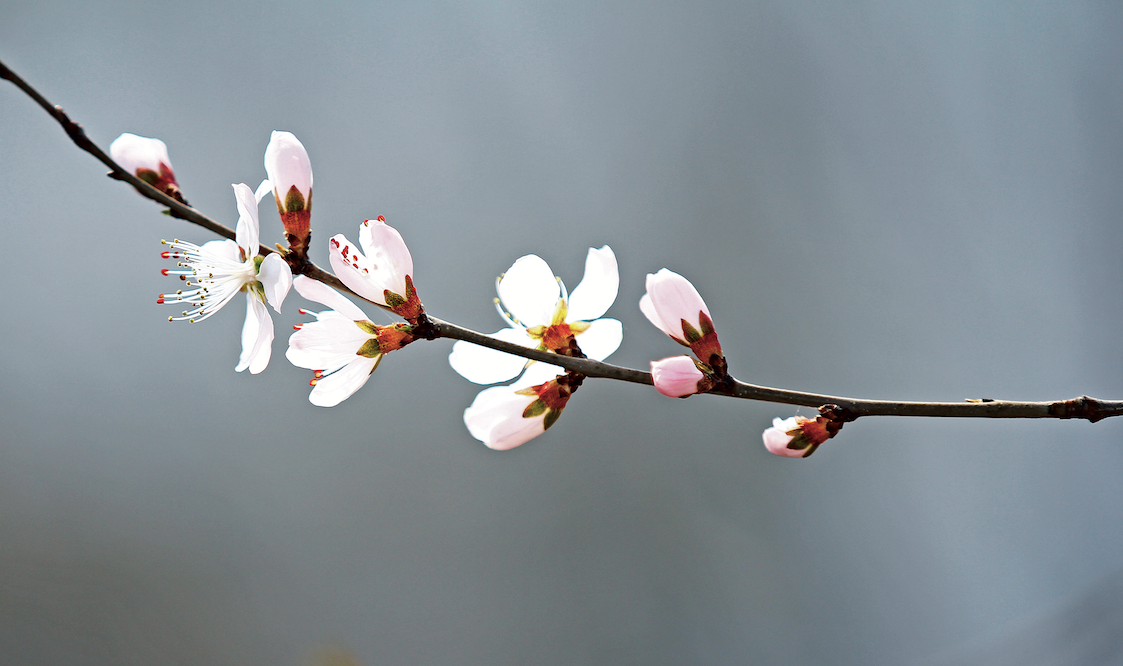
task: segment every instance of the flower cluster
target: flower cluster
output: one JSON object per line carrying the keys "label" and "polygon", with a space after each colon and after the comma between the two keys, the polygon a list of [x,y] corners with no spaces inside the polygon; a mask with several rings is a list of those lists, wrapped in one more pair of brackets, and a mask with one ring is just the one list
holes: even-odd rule
{"label": "flower cluster", "polygon": [[[235,370],[261,373],[269,363],[274,332],[267,304],[279,312],[291,286],[304,298],[329,308],[319,312],[299,310],[315,319],[295,326],[285,355],[293,365],[314,371],[309,402],[322,407],[336,406],[364,385],[387,353],[398,350],[421,337],[434,338],[434,322],[426,316],[414,284],[412,257],[400,233],[379,216],[360,225],[357,245],[340,233],[328,240],[329,261],[340,281],[353,294],[401,317],[405,323],[378,326],[359,307],[330,286],[301,274],[311,269],[306,256],[311,236],[312,170],[306,149],[293,134],[274,130],[264,154],[265,178],[255,192],[243,182],[233,185],[239,216],[234,240],[213,241],[200,246],[176,239],[162,256],[177,260],[177,267],[162,272],[183,279],[186,289],[158,296],[159,303],[187,306],[174,320],[197,322],[209,318],[239,293],[246,293],[247,312],[242,334],[242,353]],[[583,278],[571,294],[542,258],[532,254],[520,258],[496,280],[496,307],[506,325],[489,337],[513,346],[566,357],[603,361],[622,344],[622,324],[604,316],[619,294],[619,272],[615,253],[606,246],[588,249]],[[483,389],[463,413],[468,432],[492,449],[508,451],[543,433],[555,423],[587,376],[563,367],[459,340],[448,357],[452,369],[477,384],[510,383]],[[651,361],[651,379],[658,392],[673,398],[717,390],[728,393],[734,385],[708,307],[692,284],[684,277],[665,268],[648,276],[639,308],[652,324],[694,353]],[[111,152],[124,169],[182,201],[163,141],[124,134],[112,143]],[[842,425],[823,416],[815,420],[798,417],[776,421],[762,436],[769,452],[791,457],[806,457]],[[258,203],[272,192],[289,247],[274,253],[259,246]]]}

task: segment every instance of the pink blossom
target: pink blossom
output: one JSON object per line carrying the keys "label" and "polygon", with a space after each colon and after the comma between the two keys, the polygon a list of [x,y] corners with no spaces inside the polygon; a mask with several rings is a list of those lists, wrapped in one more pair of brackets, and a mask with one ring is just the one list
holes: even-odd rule
{"label": "pink blossom", "polygon": [[313,175],[308,154],[299,140],[291,132],[273,131],[264,156],[264,165],[267,173],[269,186],[273,192],[291,250],[301,255],[306,254],[310,233],[310,217],[312,198]]}
{"label": "pink blossom", "polygon": [[646,281],[646,291],[638,306],[650,322],[680,344],[690,347],[701,362],[712,367],[723,375],[725,371],[725,361],[709,311],[704,301],[689,280],[670,270],[664,268],[654,274],[648,274]]}
{"label": "pink blossom", "polygon": [[124,170],[172,197],[182,201],[165,142],[158,139],[143,137],[130,133],[123,133],[110,144],[110,155]]}
{"label": "pink blossom", "polygon": [[651,362],[651,372],[655,387],[660,393],[669,397],[681,397],[697,393],[699,381],[703,380],[705,376],[698,368],[694,360],[688,356],[682,355]]}
{"label": "pink blossom", "polygon": [[362,297],[389,307],[397,314],[407,319],[416,317],[423,312],[412,283],[413,264],[411,255],[400,233],[385,223],[384,218],[380,216],[375,220],[366,220],[359,228],[359,244],[362,250],[340,233],[331,239],[329,245],[329,257],[333,270],[346,286]]}

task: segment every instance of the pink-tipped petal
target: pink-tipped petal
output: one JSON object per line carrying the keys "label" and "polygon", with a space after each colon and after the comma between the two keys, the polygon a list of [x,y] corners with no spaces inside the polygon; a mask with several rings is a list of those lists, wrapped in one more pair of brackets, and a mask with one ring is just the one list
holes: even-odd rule
{"label": "pink-tipped petal", "polygon": [[693,394],[698,392],[698,382],[704,378],[704,374],[698,369],[693,359],[687,356],[677,356],[651,362],[651,372],[655,387],[660,393],[669,397],[680,397]]}

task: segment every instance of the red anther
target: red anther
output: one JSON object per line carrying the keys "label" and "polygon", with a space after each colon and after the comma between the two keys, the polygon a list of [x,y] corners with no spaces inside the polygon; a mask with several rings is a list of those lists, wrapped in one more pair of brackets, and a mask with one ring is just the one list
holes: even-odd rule
{"label": "red anther", "polygon": [[321,378],[325,375],[323,370],[317,370],[315,371],[314,372],[314,377],[317,379]]}
{"label": "red anther", "polygon": [[182,281],[186,281],[186,276],[184,275],[180,275],[179,278]]}
{"label": "red anther", "polygon": [[301,324],[295,324],[291,327],[296,331],[301,330],[301,329],[303,325]]}
{"label": "red anther", "polygon": [[167,259],[171,258],[171,253],[167,251],[165,251],[161,253],[161,257],[165,259]]}
{"label": "red anther", "polygon": [[157,304],[162,304],[165,302],[164,299],[164,294],[160,294],[157,300]]}
{"label": "red anther", "polygon": [[359,269],[357,262],[355,262],[352,264],[355,269]]}
{"label": "red anther", "polygon": [[341,255],[346,259],[348,258],[349,246],[343,246],[342,250],[341,251]]}
{"label": "red anther", "polygon": [[337,247],[339,247],[339,243],[336,239],[332,238],[330,242],[331,242],[332,246]]}
{"label": "red anther", "polygon": [[385,217],[381,215],[380,215],[375,219],[380,222],[385,222]]}
{"label": "red anther", "polygon": [[311,379],[309,383],[310,386],[315,386],[317,383],[317,379]]}
{"label": "red anther", "polygon": [[168,269],[164,268],[166,269],[161,269],[161,273],[163,276],[167,276],[169,273],[169,269]]}
{"label": "red anther", "polygon": [[304,315],[312,314],[312,313],[302,308],[298,308],[298,313]]}

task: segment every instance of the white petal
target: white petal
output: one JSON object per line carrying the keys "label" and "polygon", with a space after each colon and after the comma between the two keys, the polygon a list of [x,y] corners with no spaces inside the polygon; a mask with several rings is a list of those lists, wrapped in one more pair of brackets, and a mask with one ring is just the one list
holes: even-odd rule
{"label": "white petal", "polygon": [[200,254],[210,261],[225,262],[230,262],[233,264],[239,264],[243,263],[239,253],[239,246],[235,241],[228,239],[218,240],[209,241],[200,246]]}
{"label": "white petal", "polygon": [[578,343],[582,351],[590,358],[598,361],[602,361],[618,349],[622,340],[622,324],[617,320],[609,318],[602,318],[592,322],[587,330],[576,337]]}
{"label": "white petal", "polygon": [[283,203],[291,187],[295,186],[305,199],[305,208],[309,205],[308,199],[312,188],[313,176],[309,158],[304,146],[292,133],[283,131],[273,131],[264,155],[264,164],[269,179],[277,190],[277,194]]}
{"label": "white petal", "polygon": [[372,265],[372,278],[385,289],[404,297],[406,297],[405,275],[413,276],[413,264],[410,252],[399,232],[381,220],[367,220],[360,226],[359,240],[367,259]]}
{"label": "white petal", "polygon": [[561,294],[557,280],[547,263],[536,255],[527,255],[517,260],[500,279],[497,290],[503,306],[527,327],[550,324],[558,300]]}
{"label": "white petal", "polygon": [[272,191],[273,185],[269,179],[264,179],[260,184],[254,194],[256,200],[260,203],[261,199]]}
{"label": "white petal", "polygon": [[510,387],[496,387],[481,391],[471,405],[464,413],[464,421],[470,433],[477,439],[496,450],[508,450],[518,446],[544,432],[544,415],[526,419],[521,414],[537,397],[516,394]]}
{"label": "white petal", "polygon": [[540,385],[546,382],[566,373],[565,369],[559,366],[547,364],[539,362],[534,362],[529,366],[521,377],[510,385],[509,388],[516,390]]}
{"label": "white petal", "polygon": [[171,170],[171,164],[166,145],[163,141],[153,138],[142,137],[131,133],[123,133],[110,144],[110,155],[126,172],[135,175],[137,170],[141,168],[159,172],[161,161]]}
{"label": "white petal", "polygon": [[263,371],[267,366],[271,356],[271,345],[274,338],[274,333],[272,320],[264,303],[251,295],[247,295],[247,311],[242,333],[242,352],[239,363],[235,368],[239,373],[249,367],[251,374],[257,374]]}
{"label": "white petal", "polygon": [[306,299],[320,303],[354,321],[367,320],[367,316],[364,312],[336,290],[325,284],[306,276],[298,276],[293,279],[293,286],[300,295]]}
{"label": "white petal", "polygon": [[590,248],[587,255],[583,279],[571,293],[569,301],[567,321],[589,321],[603,316],[618,295],[619,281],[618,266],[616,258],[610,247],[606,245],[599,249]]}
{"label": "white petal", "polygon": [[382,357],[378,356],[374,358],[357,357],[345,367],[330,375],[320,378],[309,395],[309,401],[314,405],[324,407],[333,407],[349,397],[366,383]]}
{"label": "white petal", "polygon": [[246,251],[247,257],[257,256],[259,249],[259,239],[258,202],[252,190],[244,183],[232,184],[235,193],[239,215],[236,231],[237,244]]}
{"label": "white petal", "polygon": [[316,321],[306,323],[290,336],[286,357],[294,366],[315,370],[333,371],[354,361],[358,351],[372,336],[357,325],[354,321],[341,316],[322,316]]}
{"label": "white petal", "polygon": [[287,263],[277,253],[267,255],[263,260],[258,275],[258,279],[262,283],[266,297],[270,305],[279,313],[283,302],[293,282],[291,271]]}
{"label": "white petal", "polygon": [[[490,384],[509,380],[517,376],[527,363],[527,359],[462,341],[457,341],[454,345],[449,357],[450,366],[465,378],[477,384]],[[495,338],[523,346],[533,348],[537,344],[521,329],[505,328],[491,335]]]}
{"label": "white petal", "polygon": [[334,272],[347,287],[362,297],[379,304],[386,305],[384,290],[388,287],[377,281],[369,261],[344,235],[338,234],[329,240],[329,260]]}

